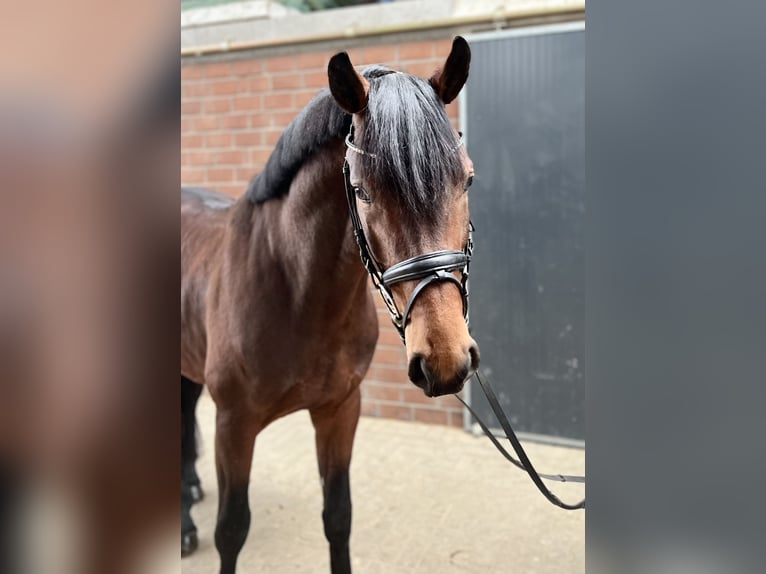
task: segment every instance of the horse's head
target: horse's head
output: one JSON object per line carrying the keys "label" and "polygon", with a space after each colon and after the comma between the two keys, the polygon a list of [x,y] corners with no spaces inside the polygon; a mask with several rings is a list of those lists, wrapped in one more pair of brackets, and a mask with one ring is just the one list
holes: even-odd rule
{"label": "horse's head", "polygon": [[479,365],[479,348],[469,334],[464,315],[467,294],[463,282],[469,233],[468,189],[473,177],[473,165],[450,122],[444,106],[456,98],[469,75],[470,50],[465,40],[457,37],[444,67],[427,80],[375,66],[357,74],[345,52],[334,56],[328,66],[330,89],[337,103],[352,116],[352,130],[347,141],[347,183],[353,220],[362,231],[369,248],[373,278],[379,271],[384,287],[382,296],[392,295],[388,305],[405,341],[409,363],[409,378],[430,397],[459,391]]}

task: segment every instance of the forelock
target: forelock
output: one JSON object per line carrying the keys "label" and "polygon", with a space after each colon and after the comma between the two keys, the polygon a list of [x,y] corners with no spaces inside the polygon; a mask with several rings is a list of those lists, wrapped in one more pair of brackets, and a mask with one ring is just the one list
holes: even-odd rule
{"label": "forelock", "polygon": [[365,69],[362,73],[370,83],[368,105],[363,117],[363,130],[358,145],[375,156],[363,155],[360,159],[363,173],[379,191],[393,194],[400,205],[416,216],[433,216],[439,213],[451,186],[457,185],[462,177],[462,165],[457,151],[458,141],[442,103],[428,81],[408,74],[395,72],[379,65]]}

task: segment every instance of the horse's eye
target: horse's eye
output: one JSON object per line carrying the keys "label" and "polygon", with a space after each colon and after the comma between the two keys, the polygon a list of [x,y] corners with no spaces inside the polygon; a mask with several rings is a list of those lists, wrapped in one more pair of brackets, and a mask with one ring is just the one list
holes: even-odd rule
{"label": "horse's eye", "polygon": [[361,186],[355,186],[354,189],[357,198],[361,201],[365,203],[370,203],[371,199],[369,195],[365,189]]}
{"label": "horse's eye", "polygon": [[466,180],[464,189],[467,191],[471,186],[473,182],[474,176],[475,175],[470,175]]}

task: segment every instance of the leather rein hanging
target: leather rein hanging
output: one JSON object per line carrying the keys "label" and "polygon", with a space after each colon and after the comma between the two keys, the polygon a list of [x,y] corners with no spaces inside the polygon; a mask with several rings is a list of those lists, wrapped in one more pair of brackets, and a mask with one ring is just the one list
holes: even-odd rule
{"label": "leather rein hanging", "polygon": [[569,504],[562,501],[545,486],[542,479],[574,483],[585,483],[585,477],[559,474],[541,474],[536,471],[511,426],[489,382],[476,371],[473,377],[477,380],[506,436],[520,460],[514,459],[503,447],[475,411],[458,395],[454,395],[468,410],[478,423],[484,433],[503,456],[515,466],[527,472],[534,484],[547,500],[556,506],[566,510],[576,510],[585,508],[585,498],[574,504]]}
{"label": "leather rein hanging", "polygon": [[[431,283],[437,281],[447,281],[455,283],[460,290],[465,321],[469,322],[468,276],[473,249],[473,225],[470,221],[467,241],[463,250],[441,250],[415,256],[395,264],[385,269],[373,254],[366,237],[357,208],[355,187],[352,183],[348,161],[344,157],[343,174],[346,194],[354,236],[358,245],[362,262],[388,310],[392,323],[405,343],[405,328],[416,297]],[[552,504],[567,510],[577,510],[585,507],[585,499],[575,504],[564,503],[544,485],[541,479],[585,483],[585,476],[578,476],[538,474],[525,452],[488,381],[482,378],[477,371],[474,375],[486,397],[496,417],[519,459],[514,459],[503,447],[475,411],[460,396],[454,395],[468,410],[478,423],[485,434],[506,459],[519,468],[526,471],[538,489]],[[421,279],[407,299],[404,313],[400,313],[394,300],[390,287],[398,282]],[[354,127],[352,123],[345,142],[348,149],[358,154],[374,158],[377,156],[360,148],[353,143]],[[461,134],[456,149],[465,143]],[[451,271],[461,271],[460,280]]]}

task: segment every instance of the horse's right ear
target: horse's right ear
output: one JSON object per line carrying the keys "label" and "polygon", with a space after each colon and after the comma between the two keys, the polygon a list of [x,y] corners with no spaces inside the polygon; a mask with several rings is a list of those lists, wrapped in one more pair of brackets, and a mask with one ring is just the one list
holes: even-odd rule
{"label": "horse's right ear", "polygon": [[443,102],[447,105],[455,99],[467,80],[469,73],[471,55],[470,48],[466,40],[460,36],[456,36],[453,41],[452,47],[443,69],[439,70],[431,77],[429,81]]}
{"label": "horse's right ear", "polygon": [[366,79],[356,72],[346,52],[341,52],[332,57],[328,65],[328,72],[329,86],[332,94],[338,105],[346,111],[353,114],[362,111],[367,105],[369,85]]}

